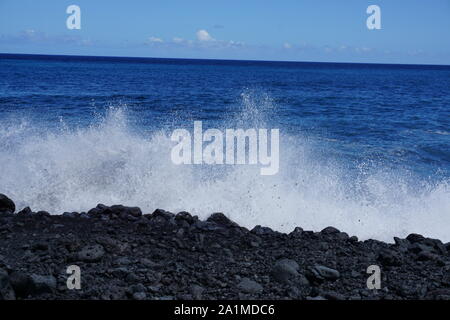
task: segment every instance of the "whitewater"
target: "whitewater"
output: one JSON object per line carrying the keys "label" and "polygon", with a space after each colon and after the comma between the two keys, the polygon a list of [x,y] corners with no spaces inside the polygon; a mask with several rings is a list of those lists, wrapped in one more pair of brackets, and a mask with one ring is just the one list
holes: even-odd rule
{"label": "whitewater", "polygon": [[[187,211],[204,218],[215,212],[222,212],[241,225],[250,228],[260,224],[284,232],[291,232],[296,226],[317,231],[330,225],[363,239],[372,238],[391,242],[393,236],[405,236],[410,233],[419,233],[446,241],[450,241],[450,188],[448,179],[420,180],[410,174],[381,167],[367,171],[361,163],[355,173],[349,173],[345,166],[336,161],[325,165],[316,159],[315,144],[305,138],[280,133],[280,172],[273,176],[260,176],[258,166],[246,165],[222,166],[188,165],[174,165],[170,159],[170,152],[174,144],[170,139],[171,131],[164,128],[141,132],[131,125],[126,108],[111,108],[103,117],[94,117],[89,126],[68,126],[63,120],[52,128],[18,116],[0,120],[0,161],[2,169],[0,176],[0,191],[13,198],[19,209],[29,205],[33,210],[45,210],[55,214],[71,211],[83,212],[100,203],[108,205],[119,204],[141,207],[144,212],[150,213],[158,207],[174,212]],[[256,116],[247,110],[244,115]]]}

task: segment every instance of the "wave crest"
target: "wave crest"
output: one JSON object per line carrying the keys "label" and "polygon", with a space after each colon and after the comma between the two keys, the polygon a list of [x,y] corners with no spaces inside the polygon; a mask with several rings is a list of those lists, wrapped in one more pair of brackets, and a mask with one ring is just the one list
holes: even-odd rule
{"label": "wave crest", "polygon": [[381,168],[368,171],[361,168],[357,174],[350,173],[338,163],[324,165],[318,158],[313,145],[306,139],[281,134],[280,172],[275,176],[261,176],[256,166],[175,166],[170,159],[171,142],[168,130],[158,130],[148,133],[139,133],[128,123],[126,110],[112,107],[105,117],[97,119],[89,126],[69,129],[63,122],[56,128],[49,129],[34,122],[14,120],[15,125],[0,123],[0,161],[3,167],[0,176],[1,191],[15,200],[18,207],[30,206],[34,210],[45,210],[56,213],[87,210],[99,203],[138,206],[148,213],[159,207],[175,212],[183,210],[205,217],[214,212],[224,212],[241,225],[251,228],[258,223],[287,233],[296,226],[316,230],[332,225],[364,239],[369,238],[391,241],[393,236],[402,236],[415,232],[449,241],[450,209],[450,190],[448,180],[423,183],[401,174]]}

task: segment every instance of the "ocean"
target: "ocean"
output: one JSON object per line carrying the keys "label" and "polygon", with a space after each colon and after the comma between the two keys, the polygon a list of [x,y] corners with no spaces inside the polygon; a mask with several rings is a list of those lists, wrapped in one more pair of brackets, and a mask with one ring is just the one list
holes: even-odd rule
{"label": "ocean", "polygon": [[[290,233],[296,226],[316,231],[330,225],[362,239],[371,238],[388,241],[394,236],[404,236],[413,232],[450,242],[450,66],[319,63],[133,58],[20,55],[1,54],[0,62],[0,191],[14,200],[19,210],[25,206],[58,214],[68,211],[85,211],[100,203],[138,206],[148,213],[159,207],[173,212],[188,211],[203,218],[214,212],[222,212],[238,223],[249,228],[259,224]],[[174,129],[192,130],[194,121],[202,121],[204,128],[278,128],[280,133],[279,173],[269,176],[260,175],[258,165],[174,165],[170,156],[174,143],[170,138]]]}

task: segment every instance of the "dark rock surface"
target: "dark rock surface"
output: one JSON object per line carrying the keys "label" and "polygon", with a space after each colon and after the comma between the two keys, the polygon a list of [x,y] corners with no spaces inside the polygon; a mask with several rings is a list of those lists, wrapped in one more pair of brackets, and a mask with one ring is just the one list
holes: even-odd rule
{"label": "dark rock surface", "polygon": [[[0,214],[0,299],[261,299],[302,299],[313,300],[334,299],[450,299],[450,267],[449,244],[412,233],[405,239],[395,238],[395,244],[390,244],[374,240],[360,241],[330,226],[318,233],[297,228],[289,235],[259,226],[250,231],[229,220],[224,214],[215,213],[204,222],[186,212],[175,214],[159,209],[151,214],[142,214],[140,208],[99,205],[85,213],[66,213],[62,215],[49,215],[45,212],[33,212],[28,208],[14,215],[7,198],[1,197],[1,206],[10,206]],[[368,290],[366,283],[369,276],[366,271],[370,265],[378,265],[381,269],[381,290]],[[67,289],[67,268],[72,265],[79,266],[81,271],[81,289]]]}
{"label": "dark rock surface", "polygon": [[15,205],[13,201],[5,195],[4,194],[0,194],[0,214],[4,212],[7,213],[14,213],[15,211]]}

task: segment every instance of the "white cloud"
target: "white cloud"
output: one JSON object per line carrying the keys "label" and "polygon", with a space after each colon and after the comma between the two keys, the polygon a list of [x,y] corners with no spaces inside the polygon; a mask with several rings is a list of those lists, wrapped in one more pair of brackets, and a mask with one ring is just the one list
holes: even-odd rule
{"label": "white cloud", "polygon": [[368,53],[373,51],[373,49],[372,48],[364,47],[358,47],[354,49],[356,50],[355,51],[358,53]]}
{"label": "white cloud", "polygon": [[6,35],[0,33],[0,41],[6,43],[10,43],[23,44],[27,43],[46,44],[58,44],[71,45],[86,46],[90,46],[98,42],[83,38],[78,35],[53,34],[49,34],[44,32],[38,31],[32,29],[28,29],[19,33]]}
{"label": "white cloud", "polygon": [[229,40],[218,40],[214,38],[204,29],[201,29],[196,32],[196,38],[195,40],[180,38],[182,37],[174,37],[169,40],[165,40],[153,36],[148,38],[145,43],[146,45],[150,45],[154,47],[168,48],[173,47],[199,48],[202,49],[225,49],[242,48],[246,46],[246,43]]}
{"label": "white cloud", "polygon": [[148,38],[148,41],[152,43],[162,43],[163,41],[162,39],[157,37],[152,36]]}
{"label": "white cloud", "polygon": [[292,45],[291,44],[286,42],[286,43],[283,44],[283,47],[286,49],[291,49],[292,47]]}
{"label": "white cloud", "polygon": [[214,41],[215,39],[211,37],[211,36],[206,30],[202,29],[200,30],[198,30],[196,34],[198,42],[199,41]]}

